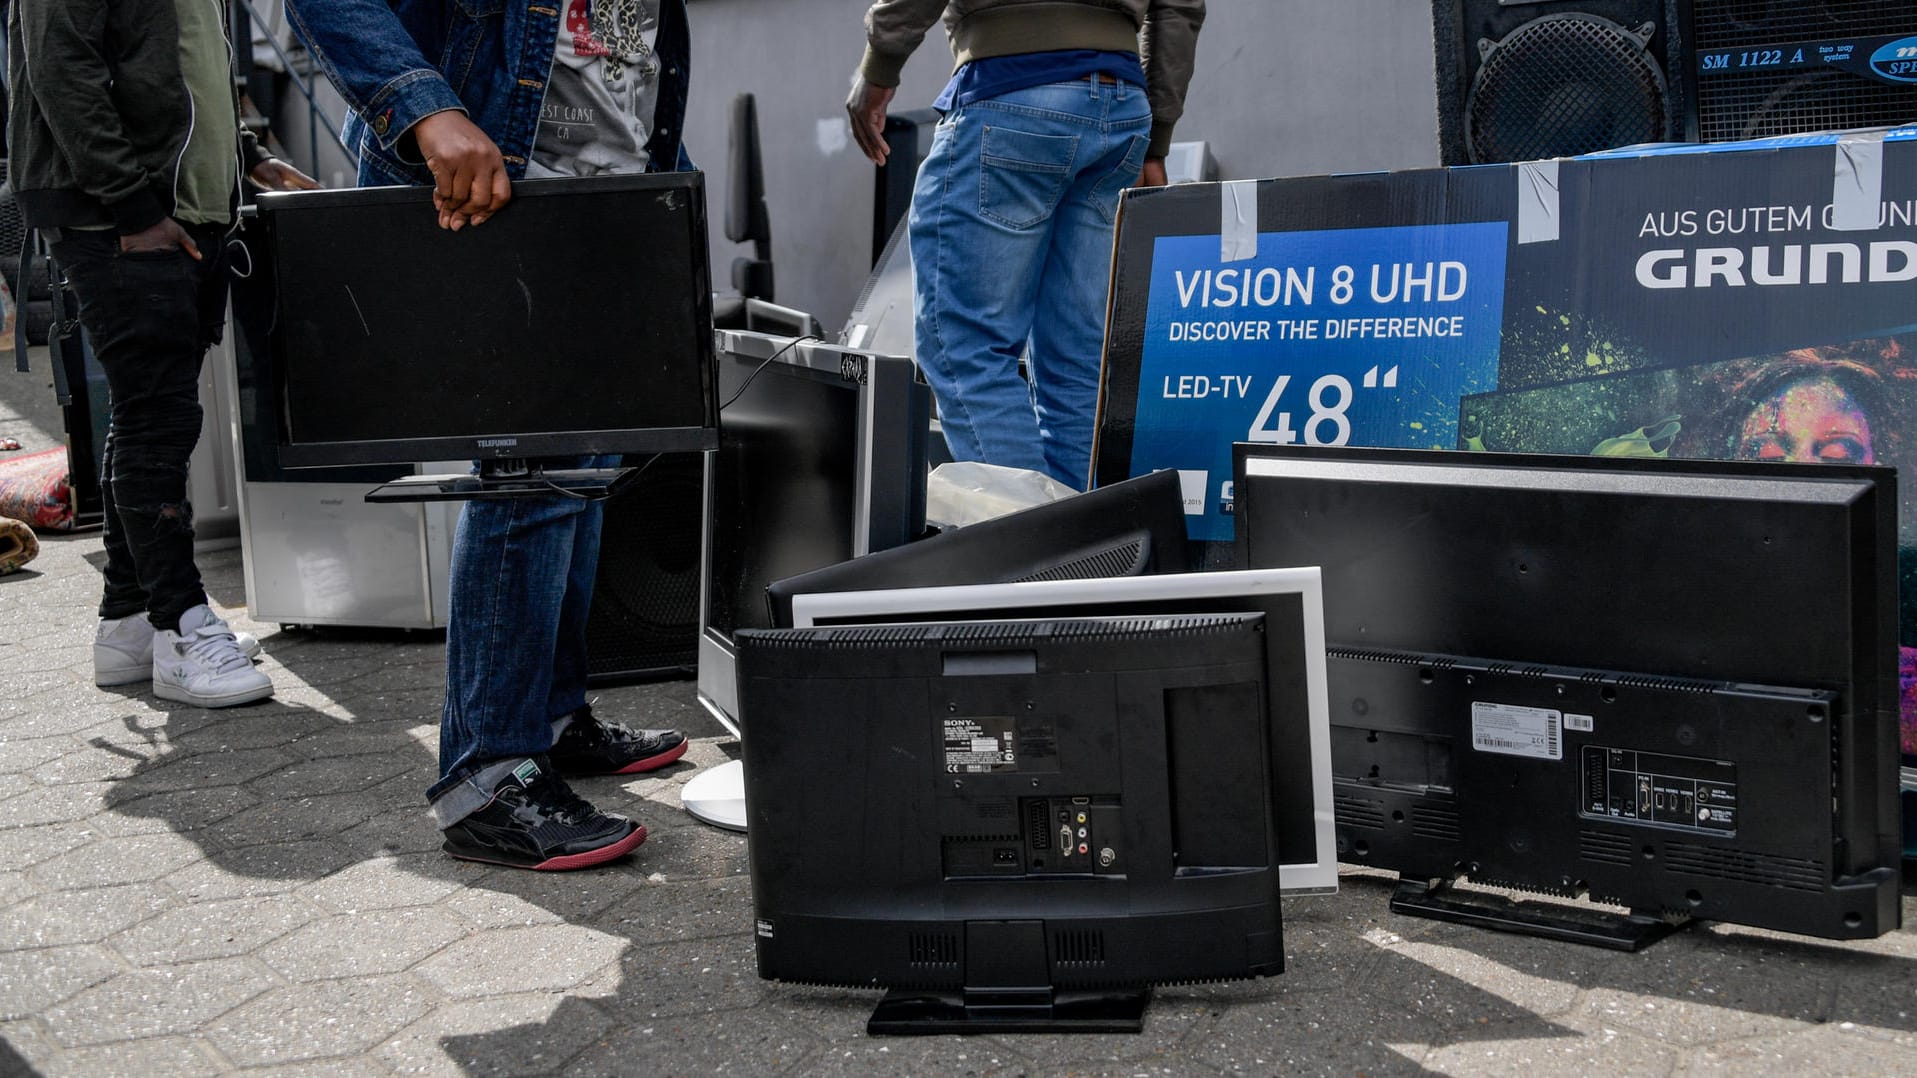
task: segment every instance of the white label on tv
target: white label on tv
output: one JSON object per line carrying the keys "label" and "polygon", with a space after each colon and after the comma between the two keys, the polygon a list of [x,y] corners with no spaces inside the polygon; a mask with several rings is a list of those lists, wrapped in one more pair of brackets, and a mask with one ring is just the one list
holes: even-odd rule
{"label": "white label on tv", "polygon": [[1209,486],[1209,473],[1205,470],[1193,470],[1179,469],[1179,476],[1185,513],[1189,515],[1203,515],[1206,511],[1206,498]]}
{"label": "white label on tv", "polygon": [[1539,759],[1562,760],[1561,732],[1563,717],[1560,711],[1486,702],[1472,702],[1472,742],[1474,750]]}
{"label": "white label on tv", "polygon": [[1563,717],[1563,726],[1565,730],[1585,732],[1594,732],[1594,716],[1567,713]]}

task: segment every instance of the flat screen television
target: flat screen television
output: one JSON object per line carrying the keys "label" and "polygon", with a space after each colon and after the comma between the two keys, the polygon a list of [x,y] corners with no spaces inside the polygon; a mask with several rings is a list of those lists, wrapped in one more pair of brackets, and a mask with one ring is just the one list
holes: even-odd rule
{"label": "flat screen television", "polygon": [[[1237,544],[1244,565],[1320,565],[1323,575],[1338,840],[1343,860],[1400,872],[1399,910],[1635,950],[1686,918],[1711,919],[1829,938],[1872,938],[1899,926],[1894,472],[1874,467],[1241,445],[1235,449]],[[1631,916],[1594,918],[1586,906],[1510,904],[1444,886],[1460,878],[1623,905]]]}
{"label": "flat screen television", "polygon": [[721,404],[720,443],[709,470],[701,579],[698,695],[702,704],[735,735],[742,731],[733,670],[732,635],[740,629],[772,627],[765,588],[780,578],[905,544],[924,531],[927,427],[931,395],[909,359],[796,338],[744,331],[718,333],[716,365]]}
{"label": "flat screen television", "polygon": [[754,726],[744,742],[756,943],[760,975],[771,980],[892,988],[873,1016],[871,1032],[976,1032],[1010,1030],[1136,1030],[1152,984],[1274,975],[1283,969],[1277,849],[1272,807],[1263,614],[1236,614],[740,632],[739,689]]}
{"label": "flat screen television", "polygon": [[[758,551],[743,561],[735,555],[730,569],[719,554],[726,542],[709,543],[712,566],[707,578],[710,611],[701,634],[699,700],[726,728],[741,736],[749,722],[737,699],[730,636],[738,628],[792,627],[791,596],[804,591],[834,591],[935,582],[950,583],[1126,575],[1182,566],[1187,542],[1175,476],[1149,476],[904,544],[833,541],[829,524],[796,543],[758,528],[727,526],[726,515],[764,514],[757,501],[790,502],[789,517],[803,521],[833,510],[812,491],[782,479],[795,460],[788,446],[761,437],[762,448],[748,455],[758,464],[740,463],[730,473],[755,489],[728,487],[714,499],[709,528],[737,551]],[[689,783],[681,796],[690,814],[706,822],[736,829],[746,828],[745,783],[736,761],[703,772]],[[888,424],[910,421],[915,436],[923,437],[925,411],[874,410]],[[743,429],[728,418],[728,438]]]}
{"label": "flat screen television", "polygon": [[705,450],[717,443],[704,178],[696,172],[521,181],[508,207],[483,225],[454,232],[438,228],[426,188],[398,187],[262,195],[258,210],[278,292],[270,341],[281,465],[297,467]]}
{"label": "flat screen television", "polygon": [[1272,711],[1270,759],[1283,892],[1289,896],[1337,891],[1337,850],[1334,833],[1330,728],[1325,695],[1324,614],[1317,568],[1147,574],[1128,578],[1071,579],[848,592],[812,592],[791,597],[792,625],[804,627],[1041,618],[1138,616],[1255,610],[1265,614],[1268,688]]}

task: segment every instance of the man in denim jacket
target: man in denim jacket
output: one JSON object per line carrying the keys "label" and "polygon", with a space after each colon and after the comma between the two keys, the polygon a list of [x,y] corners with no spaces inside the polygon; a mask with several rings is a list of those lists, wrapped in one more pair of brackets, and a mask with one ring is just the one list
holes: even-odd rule
{"label": "man in denim jacket", "polygon": [[[294,25],[354,111],[344,136],[361,153],[360,184],[431,184],[441,226],[454,230],[480,225],[508,205],[512,181],[529,176],[586,175],[684,165],[681,143],[690,45],[682,0],[289,0]],[[686,739],[676,730],[637,730],[594,718],[585,698],[586,626],[599,547],[602,503],[554,497],[470,502],[461,515],[453,555],[439,780],[426,792],[449,854],[464,859],[545,870],[580,868],[619,858],[644,841],[645,828],[627,818],[598,811],[571,791],[560,775],[635,773],[661,767],[684,754]],[[612,457],[549,462],[564,467],[604,467]]]}
{"label": "man in denim jacket", "polygon": [[[1101,363],[1113,228],[1120,191],[1135,184],[1161,185],[1174,123],[1182,116],[1205,0],[873,0],[866,14],[867,47],[847,105],[855,141],[873,162],[884,164],[883,124],[903,65],[942,16],[959,67],[934,106],[943,115],[915,184],[908,226],[916,293],[915,356],[937,398],[943,433],[954,458],[1041,471],[1079,490],[1087,486]],[[1030,384],[1020,376],[1019,359],[1029,346]]]}

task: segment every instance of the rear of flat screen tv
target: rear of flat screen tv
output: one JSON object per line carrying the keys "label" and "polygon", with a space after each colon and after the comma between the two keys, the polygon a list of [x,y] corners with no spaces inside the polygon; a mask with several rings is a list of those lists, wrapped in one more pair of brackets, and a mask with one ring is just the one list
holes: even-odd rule
{"label": "rear of flat screen tv", "polygon": [[722,403],[720,445],[708,471],[701,580],[698,692],[701,703],[734,734],[741,732],[733,668],[732,636],[738,629],[771,627],[764,591],[773,580],[907,543],[924,531],[927,423],[931,397],[910,359],[748,331],[724,331],[718,335],[717,374]]}
{"label": "rear of flat screen tv", "polygon": [[[1899,926],[1894,472],[1884,468],[1239,445],[1234,462],[1238,551],[1247,566],[1317,564],[1323,574],[1338,832],[1342,860],[1398,871],[1404,878],[1394,909],[1635,950],[1686,918],[1725,921],[1828,938],[1873,938]],[[1460,878],[1565,896],[1585,895],[1629,908],[1631,916],[1595,921],[1587,907],[1510,905],[1429,883]]]}
{"label": "rear of flat screen tv", "polygon": [[740,695],[754,722],[745,746],[756,943],[762,978],[891,989],[867,1028],[874,1032],[1136,1030],[1152,984],[1276,975],[1283,965],[1261,614],[1244,614],[740,632]]}
{"label": "rear of flat screen tv", "polygon": [[1253,610],[1265,614],[1268,688],[1272,711],[1270,763],[1284,894],[1293,896],[1337,891],[1337,859],[1333,823],[1333,790],[1323,637],[1324,618],[1318,570],[1310,568],[1191,573],[1170,573],[1123,578],[1038,580],[1010,583],[798,594],[790,599],[793,626],[808,627],[1043,618],[1171,615]]}
{"label": "rear of flat screen tv", "polygon": [[702,450],[715,446],[717,421],[703,176],[695,172],[521,181],[510,205],[483,225],[454,232],[438,228],[429,188],[380,188],[262,195],[258,206],[279,295],[270,340],[281,466],[298,467]]}
{"label": "rear of flat screen tv", "polygon": [[798,595],[894,588],[1118,577],[1186,571],[1187,543],[1181,489],[1175,472],[1154,473],[942,533],[906,547],[868,555],[773,581],[767,590],[773,627],[793,627],[793,599]]}

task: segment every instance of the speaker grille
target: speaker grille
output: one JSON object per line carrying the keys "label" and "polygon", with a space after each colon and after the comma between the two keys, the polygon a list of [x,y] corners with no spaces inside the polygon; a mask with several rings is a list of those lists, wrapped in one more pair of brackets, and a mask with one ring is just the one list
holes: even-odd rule
{"label": "speaker grille", "polygon": [[1382,801],[1346,795],[1334,795],[1334,817],[1336,823],[1348,827],[1376,830],[1384,828],[1384,811]]}
{"label": "speaker grille", "polygon": [[[1917,86],[1901,86],[1835,69],[1700,73],[1697,89],[1699,136],[1703,141],[1726,141],[1824,130],[1895,125],[1917,120]],[[1695,39],[1698,52],[1751,50],[1842,37],[1876,37],[1917,33],[1917,9],[1906,0],[1719,0],[1699,0],[1695,5]]]}
{"label": "speaker grille", "polygon": [[960,944],[956,934],[933,932],[914,932],[907,937],[908,963],[916,967],[958,967],[960,960]]}
{"label": "speaker grille", "polygon": [[1507,162],[1570,156],[1675,137],[1674,110],[1665,77],[1656,58],[1646,49],[1653,24],[1642,35],[1605,18],[1577,13],[1548,15],[1523,24],[1499,42],[1479,45],[1485,54],[1465,104],[1466,149],[1473,163]]}
{"label": "speaker grille", "polygon": [[1143,567],[1149,548],[1147,540],[1136,538],[1123,541],[1108,548],[1088,552],[1037,572],[1016,578],[1013,582],[1022,582],[1090,579],[1136,575]]}
{"label": "speaker grille", "polygon": [[695,453],[660,456],[623,492],[607,504],[593,601],[588,620],[588,674],[595,683],[650,677],[683,676],[695,668],[697,657],[698,603],[703,492],[703,459]]}
{"label": "speaker grille", "polygon": [[1731,849],[1722,849],[1681,842],[1670,842],[1665,845],[1666,867],[1673,871],[1809,892],[1821,892],[1830,876],[1822,860],[1796,858]]}
{"label": "speaker grille", "polygon": [[1084,966],[1103,965],[1106,959],[1103,933],[1096,930],[1063,930],[1053,933],[1054,960],[1061,965]]}

